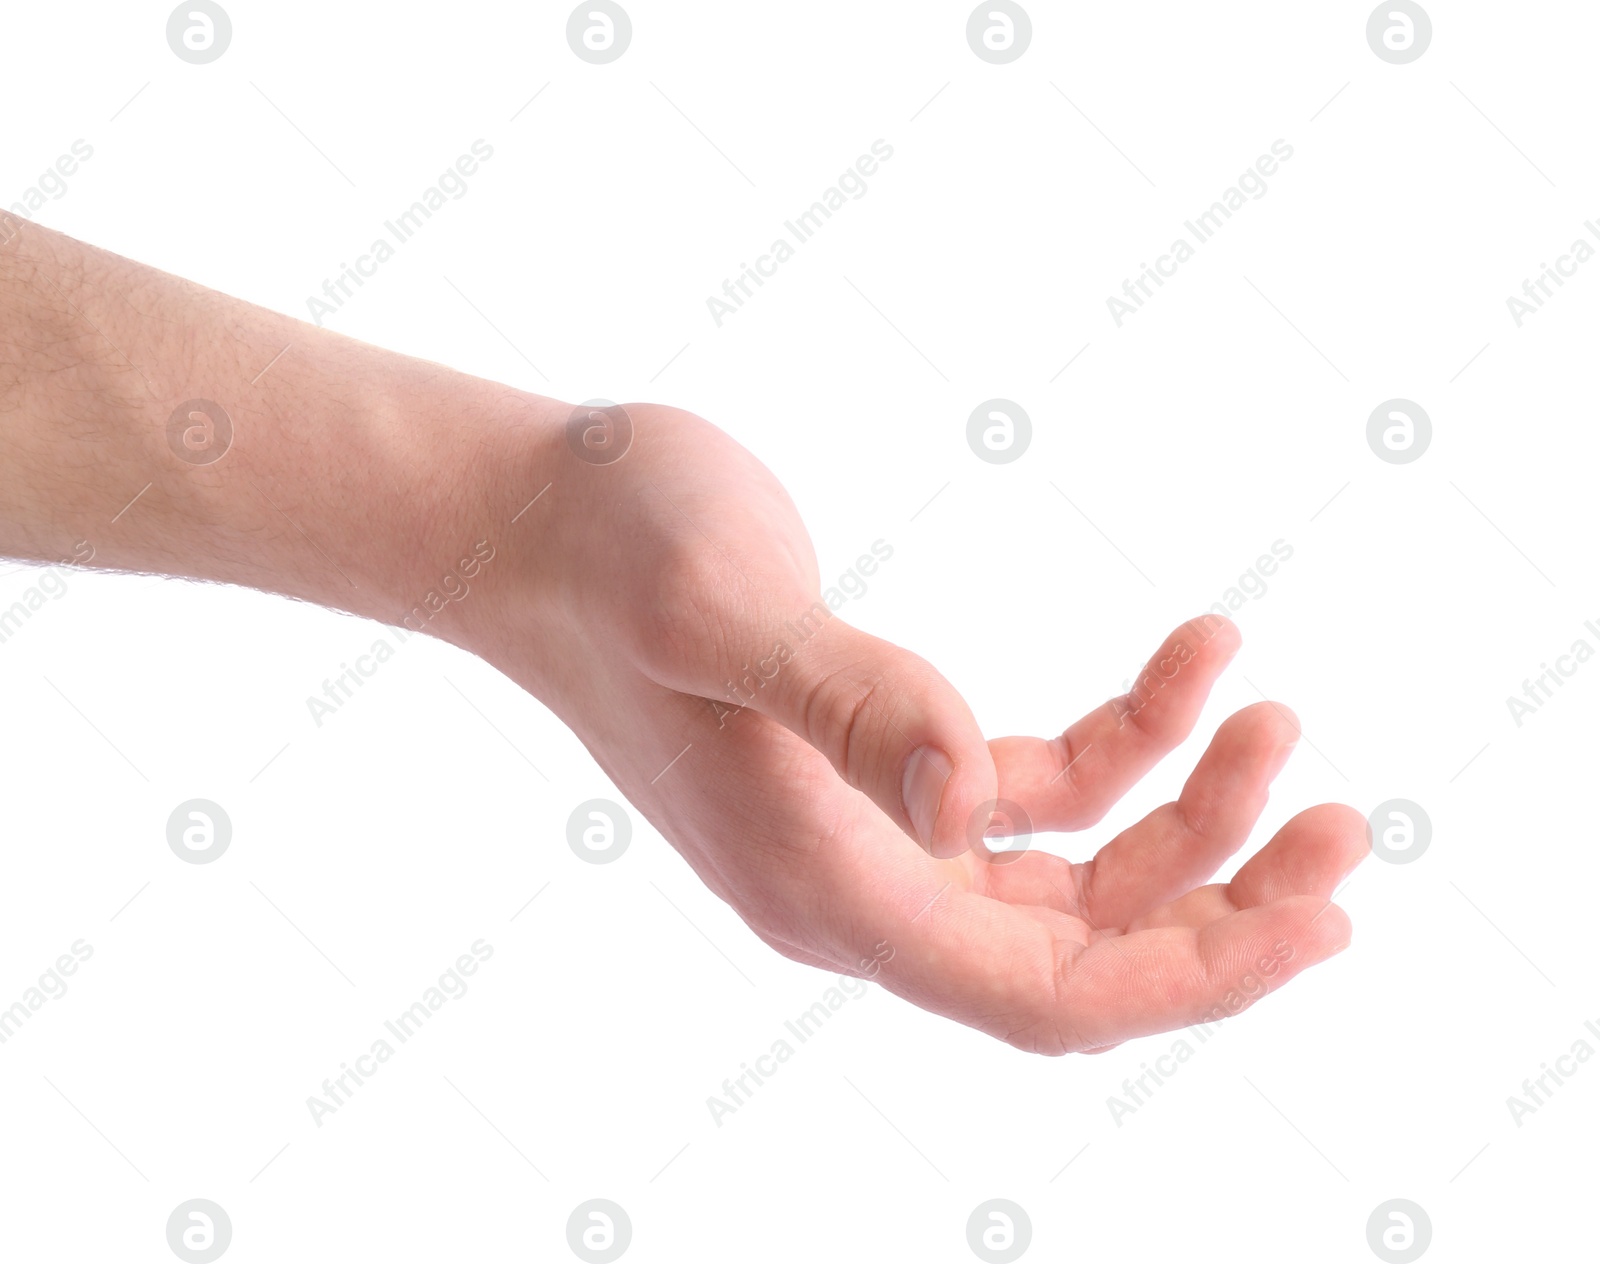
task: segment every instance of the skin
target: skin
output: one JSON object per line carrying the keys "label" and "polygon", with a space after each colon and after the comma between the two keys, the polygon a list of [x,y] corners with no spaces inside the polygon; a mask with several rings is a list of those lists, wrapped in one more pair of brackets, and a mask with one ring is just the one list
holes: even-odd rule
{"label": "skin", "polygon": [[[700,417],[651,403],[596,414],[347,339],[8,218],[0,236],[0,555],[237,583],[427,631],[481,656],[546,704],[577,734],[614,783],[765,942],[792,960],[874,980],[917,1005],[1039,1054],[1102,1050],[1127,1039],[1231,1015],[1349,944],[1350,922],[1329,897],[1370,848],[1364,819],[1351,808],[1327,804],[1297,814],[1225,884],[1203,885],[1246,841],[1300,732],[1287,707],[1262,702],[1222,723],[1180,795],[1076,865],[1038,850],[992,853],[984,841],[998,799],[1009,828],[1047,832],[1086,830],[1193,729],[1212,684],[1239,648],[1237,628],[1210,615],[1173,631],[1131,693],[1094,710],[1054,738],[984,738],[961,696],[930,664],[827,613],[812,545],[788,494],[752,455]],[[233,422],[232,447],[211,464],[179,459],[168,436],[195,423],[177,406],[196,397],[220,402]],[[462,597],[433,612],[426,596],[484,540],[495,550]]]}

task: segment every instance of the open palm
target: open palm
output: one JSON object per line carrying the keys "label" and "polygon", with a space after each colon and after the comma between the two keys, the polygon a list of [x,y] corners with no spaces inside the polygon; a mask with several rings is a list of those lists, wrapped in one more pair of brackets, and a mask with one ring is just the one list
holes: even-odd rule
{"label": "open palm", "polygon": [[[578,568],[547,588],[565,595],[528,616],[531,632],[480,652],[549,703],[583,740],[616,784],[764,941],[795,961],[874,979],[914,1003],[1037,1053],[1084,1051],[1234,1013],[1349,943],[1350,923],[1330,895],[1369,848],[1364,818],[1350,808],[1329,804],[1299,813],[1225,884],[1203,885],[1246,841],[1300,732],[1291,712],[1272,702],[1244,708],[1222,724],[1178,798],[1118,835],[1082,864],[1035,849],[991,853],[982,840],[992,821],[1026,832],[1077,831],[1092,825],[1192,730],[1213,683],[1240,645],[1234,625],[1208,615],[1173,632],[1131,694],[1098,708],[1055,738],[983,738],[959,693],[923,660],[823,614],[797,626],[801,612],[822,610],[810,540],[777,480],[725,435],[688,414],[631,406],[639,441],[616,467],[572,470],[581,522],[550,525]],[[749,698],[728,688],[744,676]]]}

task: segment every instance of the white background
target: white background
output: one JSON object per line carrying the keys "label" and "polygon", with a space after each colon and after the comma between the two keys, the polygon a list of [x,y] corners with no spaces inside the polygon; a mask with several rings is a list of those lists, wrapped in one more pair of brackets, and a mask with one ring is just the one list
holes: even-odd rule
{"label": "white background", "polygon": [[[1246,643],[1191,740],[1094,831],[1045,843],[1079,859],[1174,791],[1220,719],[1267,694],[1296,708],[1307,733],[1252,844],[1313,802],[1415,800],[1433,820],[1432,846],[1412,864],[1367,860],[1340,897],[1356,926],[1351,949],[1222,1029],[1138,1112],[1115,1123],[1106,1101],[1176,1036],[1131,1043],[1101,1058],[1036,1059],[870,990],[717,1128],[705,1100],[832,982],[765,949],[640,818],[619,862],[585,865],[564,841],[575,804],[617,794],[559,722],[480,661],[419,637],[320,729],[305,700],[384,629],[247,592],[84,572],[0,648],[5,819],[0,1003],[10,1004],[77,938],[95,954],[0,1052],[7,1251],[24,1260],[171,1260],[163,1225],[186,1198],[214,1199],[234,1223],[229,1259],[567,1259],[566,1217],[592,1196],[622,1204],[634,1225],[628,1260],[968,1260],[967,1215],[993,1196],[1027,1209],[1035,1258],[1369,1259],[1367,1216],[1391,1197],[1425,1208],[1437,1259],[1549,1258],[1592,1233],[1594,1062],[1518,1128],[1505,1100],[1600,1020],[1590,919],[1597,866],[1590,800],[1598,662],[1518,727],[1505,703],[1600,617],[1592,564],[1596,261],[1518,329],[1504,302],[1597,216],[1593,6],[1432,4],[1433,45],[1412,65],[1385,64],[1366,45],[1366,3],[1032,7],[1033,44],[1014,64],[987,65],[965,43],[966,4],[634,4],[632,47],[613,65],[586,65],[565,42],[566,5],[364,6],[229,3],[234,42],[214,65],[186,65],[167,48],[164,5],[12,6],[2,32],[0,204],[10,204],[81,137],[95,152],[37,218],[86,240],[292,314],[480,137],[495,157],[329,324],[348,334],[561,398],[661,399],[703,413],[760,455],[794,493],[829,577],[882,537],[895,554],[845,616],[930,658],[964,691],[987,731],[1051,734],[1119,689],[1170,628],[1215,601],[1279,538],[1294,556],[1237,615]],[[427,1027],[319,1129],[305,1101],[480,937],[495,955]],[[705,302],[880,137],[895,155],[774,280],[718,329]],[[1282,137],[1294,158],[1122,329],[1104,302]],[[223,804],[235,836],[218,863],[187,866],[166,847],[167,814],[193,796]],[[1000,396],[1032,415],[1033,445],[1012,465],[979,462],[964,439],[969,411]],[[1387,465],[1366,445],[1367,414],[1394,396],[1418,401],[1435,429],[1420,461]],[[0,606],[39,579],[25,569],[0,576]]]}

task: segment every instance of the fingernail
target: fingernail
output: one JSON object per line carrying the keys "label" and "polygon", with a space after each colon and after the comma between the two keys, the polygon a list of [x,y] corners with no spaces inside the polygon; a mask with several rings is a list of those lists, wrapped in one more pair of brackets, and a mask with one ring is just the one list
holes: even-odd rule
{"label": "fingernail", "polygon": [[923,746],[914,751],[906,766],[902,786],[902,802],[918,838],[925,847],[931,845],[944,787],[953,770],[953,761],[941,750],[932,746]]}

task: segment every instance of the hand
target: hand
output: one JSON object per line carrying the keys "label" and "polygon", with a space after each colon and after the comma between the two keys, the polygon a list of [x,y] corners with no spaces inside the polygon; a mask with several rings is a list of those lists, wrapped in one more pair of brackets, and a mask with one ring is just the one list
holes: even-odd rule
{"label": "hand", "polygon": [[[1095,711],[1055,739],[984,739],[960,695],[922,659],[851,628],[820,603],[816,558],[791,501],[759,462],[707,423],[671,408],[629,407],[636,438],[621,460],[595,465],[566,432],[566,406],[358,343],[214,293],[31,225],[0,243],[0,405],[8,411],[0,443],[0,554],[241,583],[427,631],[480,653],[544,700],[574,729],[617,784],[762,939],[796,961],[875,978],[912,1002],[1041,1053],[1083,1050],[1232,1013],[1348,943],[1349,923],[1328,896],[1368,848],[1363,819],[1347,808],[1323,806],[1296,817],[1226,885],[1195,888],[1244,842],[1297,731],[1289,712],[1268,703],[1226,721],[1180,796],[1078,866],[1041,852],[991,858],[982,840],[994,810],[1047,832],[1088,827],[1188,732],[1239,638],[1227,620],[1197,620],[1176,632],[1129,695]],[[198,455],[175,443],[185,401],[203,393],[235,414],[227,435]]]}
{"label": "hand", "polygon": [[819,601],[818,567],[807,535],[783,488],[752,456],[708,423],[678,410],[629,404],[634,443],[610,465],[588,465],[552,430],[530,447],[526,433],[510,435],[507,468],[526,470],[526,488],[507,487],[513,500],[548,482],[526,573],[501,589],[495,619],[464,642],[542,698],[572,727],[616,784],[764,941],[792,960],[876,980],[916,1004],[1038,1053],[1093,1051],[1142,1035],[1229,1016],[1349,943],[1350,922],[1329,896],[1369,848],[1364,818],[1350,808],[1328,804],[1297,815],[1226,884],[1199,886],[1245,842],[1299,734],[1293,714],[1273,702],[1249,707],[1224,721],[1181,794],[1077,865],[1041,851],[989,853],[983,839],[996,800],[1014,803],[1036,831],[1086,829],[1191,731],[1213,683],[1240,645],[1234,625],[1211,615],[1175,630],[1129,695],[1095,710],[1053,740],[1015,737],[985,742],[961,696],[924,660],[848,626]]}

